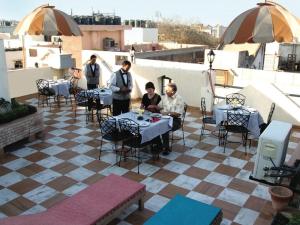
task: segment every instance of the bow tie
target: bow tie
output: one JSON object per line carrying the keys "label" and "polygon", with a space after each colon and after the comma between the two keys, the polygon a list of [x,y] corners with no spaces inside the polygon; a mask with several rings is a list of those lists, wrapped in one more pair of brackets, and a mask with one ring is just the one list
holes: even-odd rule
{"label": "bow tie", "polygon": [[125,75],[123,74],[127,75],[129,73],[125,72],[122,72],[122,75]]}

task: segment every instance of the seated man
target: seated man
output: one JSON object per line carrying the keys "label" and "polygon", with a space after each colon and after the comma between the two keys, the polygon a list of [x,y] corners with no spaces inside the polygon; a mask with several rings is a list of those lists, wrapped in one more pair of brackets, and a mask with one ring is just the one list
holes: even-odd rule
{"label": "seated man", "polygon": [[[181,125],[181,116],[184,112],[184,103],[183,98],[179,95],[177,93],[177,87],[175,83],[169,83],[166,88],[166,95],[163,96],[161,101],[158,106],[160,107],[161,111],[162,114],[169,115],[173,117],[173,125],[172,129],[173,131],[179,129]],[[163,150],[163,155],[168,155],[170,151],[169,142],[169,132],[166,133],[162,135],[164,152]]]}
{"label": "seated man", "polygon": [[143,96],[141,104],[141,108],[149,111],[153,113],[159,112],[159,108],[158,105],[161,100],[161,96],[156,93],[155,92],[155,87],[153,83],[151,82],[147,82],[145,86],[145,90],[148,92],[143,95]]}

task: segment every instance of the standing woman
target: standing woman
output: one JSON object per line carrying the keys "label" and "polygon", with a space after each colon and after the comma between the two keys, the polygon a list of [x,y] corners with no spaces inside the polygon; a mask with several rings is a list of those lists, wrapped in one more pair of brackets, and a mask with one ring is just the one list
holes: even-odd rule
{"label": "standing woman", "polygon": [[100,68],[99,64],[96,63],[96,55],[91,55],[90,60],[88,64],[86,64],[85,71],[85,75],[87,82],[87,88],[88,90],[97,88],[99,84],[100,72]]}
{"label": "standing woman", "polygon": [[151,82],[147,82],[145,86],[145,90],[148,92],[143,95],[143,96],[141,104],[141,108],[152,112],[155,113],[160,111],[160,109],[158,106],[159,102],[160,104],[161,98],[159,94],[155,93],[155,87],[153,83]]}

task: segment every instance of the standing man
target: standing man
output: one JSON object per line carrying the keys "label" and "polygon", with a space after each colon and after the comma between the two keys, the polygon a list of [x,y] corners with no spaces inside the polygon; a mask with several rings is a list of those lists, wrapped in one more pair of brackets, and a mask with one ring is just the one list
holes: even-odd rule
{"label": "standing man", "polygon": [[129,71],[131,67],[131,63],[127,60],[125,60],[122,64],[122,68],[112,74],[110,79],[108,83],[109,88],[113,91],[113,116],[115,116],[119,115],[123,113],[129,112],[129,109],[131,96],[130,94],[132,90],[132,77]]}
{"label": "standing man", "polygon": [[88,90],[97,88],[99,84],[100,72],[100,68],[99,64],[96,63],[96,59],[97,59],[96,55],[92,55],[91,54],[89,63],[86,64],[85,71],[85,75],[87,82],[87,88]]}
{"label": "standing man", "polygon": [[[95,89],[97,88],[99,84],[100,72],[100,68],[99,64],[96,63],[96,59],[97,59],[96,55],[92,55],[91,54],[89,63],[86,64],[84,73],[87,81],[87,88],[88,90]],[[94,99],[90,98],[88,100],[88,111],[92,111],[91,110],[93,104],[93,100]],[[98,110],[100,107],[100,101],[98,98],[96,101],[96,106]]]}

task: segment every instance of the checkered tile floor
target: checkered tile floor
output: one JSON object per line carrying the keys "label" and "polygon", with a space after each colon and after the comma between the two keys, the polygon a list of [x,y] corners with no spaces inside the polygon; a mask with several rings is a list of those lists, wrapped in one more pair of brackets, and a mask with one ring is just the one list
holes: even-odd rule
{"label": "checkered tile floor", "polygon": [[[250,149],[247,157],[244,153],[244,148],[238,144],[229,144],[224,155],[222,148],[218,147],[218,140],[212,136],[206,136],[199,143],[199,137],[201,125],[199,111],[190,111],[187,116],[185,125],[186,147],[180,139],[173,146],[173,152],[167,156],[163,156],[157,161],[153,161],[150,155],[144,153],[144,161],[140,167],[140,174],[137,174],[136,161],[130,160],[121,163],[121,167],[114,166],[116,158],[113,152],[105,152],[99,162],[98,158],[99,134],[96,122],[86,125],[84,111],[80,109],[76,121],[70,106],[63,106],[59,109],[55,108],[50,111],[44,108],[45,137],[11,147],[9,153],[0,157],[0,218],[24,214],[30,214],[43,211],[60,201],[78,192],[93,183],[112,173],[120,175],[142,183],[147,186],[147,192],[144,212],[136,211],[136,205],[129,208],[109,225],[140,225],[168,202],[177,193],[222,208],[224,216],[222,224],[267,225],[271,222],[273,213],[267,186],[255,182],[248,179],[253,167],[255,148]],[[300,141],[300,134],[294,131],[289,147],[290,154]],[[103,147],[109,149],[111,144],[107,143]],[[36,103],[36,99],[30,99],[29,103]],[[179,131],[176,135],[182,135]]]}

